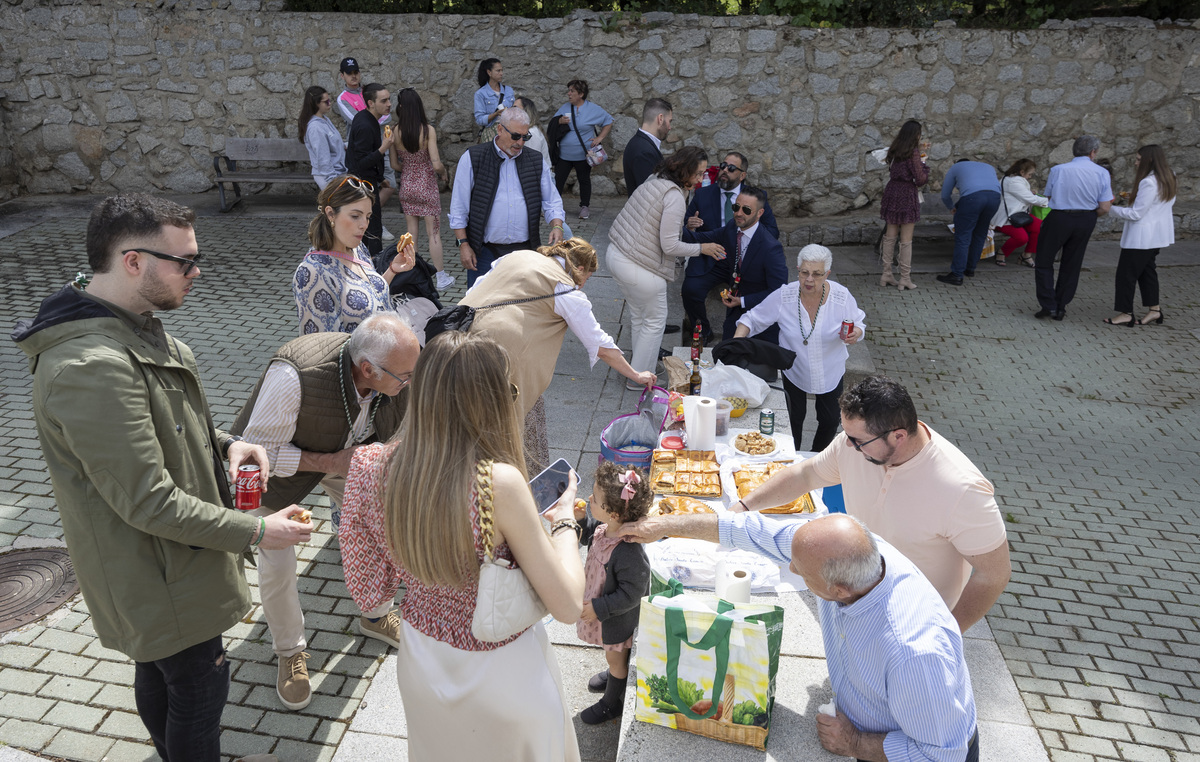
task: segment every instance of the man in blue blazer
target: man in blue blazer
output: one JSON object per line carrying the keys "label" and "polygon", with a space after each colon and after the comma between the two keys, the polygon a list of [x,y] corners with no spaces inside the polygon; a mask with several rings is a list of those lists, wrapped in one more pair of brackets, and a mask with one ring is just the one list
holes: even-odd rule
{"label": "man in blue blazer", "polygon": [[[733,207],[746,179],[748,160],[741,152],[734,151],[727,153],[721,164],[717,183],[697,189],[685,213],[687,230],[700,232],[718,231],[733,220]],[[686,315],[685,334],[690,333],[697,319],[701,321],[705,336],[712,336],[704,302],[708,291],[716,284],[728,281],[729,275],[713,274],[718,263],[710,257],[693,257],[689,258],[681,288]],[[761,223],[776,240],[780,237],[778,227],[768,200],[764,201]],[[699,263],[700,258],[708,261]]]}
{"label": "man in blue blazer", "polygon": [[[727,256],[721,261],[712,260],[712,267],[705,276],[685,277],[682,291],[685,308],[689,315],[701,315],[702,335],[706,343],[713,337],[704,308],[704,301],[713,286],[722,283],[728,284],[728,293],[722,293],[722,301],[727,308],[723,329],[723,338],[733,338],[737,319],[787,282],[788,272],[783,246],[765,225],[766,195],[761,189],[743,186],[733,205],[733,219],[716,231],[684,231],[684,241],[699,243],[716,242],[723,246]],[[752,337],[778,343],[778,325]]]}

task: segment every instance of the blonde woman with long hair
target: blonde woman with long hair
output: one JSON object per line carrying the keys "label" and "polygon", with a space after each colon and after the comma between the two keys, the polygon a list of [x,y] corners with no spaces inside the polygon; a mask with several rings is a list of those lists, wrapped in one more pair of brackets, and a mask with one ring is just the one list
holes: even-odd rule
{"label": "blonde woman with long hair", "polygon": [[413,373],[408,412],[402,429],[391,443],[358,447],[350,468],[339,535],[347,586],[356,601],[393,599],[402,580],[408,589],[399,608],[403,619],[396,667],[408,729],[408,757],[421,760],[482,759],[579,760],[579,751],[554,652],[541,622],[500,643],[478,641],[470,632],[484,547],[478,517],[481,495],[492,494],[495,556],[517,562],[555,619],[572,624],[581,614],[584,578],[573,511],[577,482],[573,474],[564,496],[543,515],[554,526],[550,533],[543,527],[528,486],[521,443],[520,390],[511,382],[509,356],[498,344],[482,337],[451,331],[435,337],[423,351]]}
{"label": "blonde woman with long hair", "polygon": [[489,273],[479,279],[461,302],[473,307],[525,299],[522,303],[478,311],[469,332],[491,338],[506,349],[514,365],[514,379],[523,392],[519,405],[525,420],[526,469],[535,473],[549,464],[549,444],[543,395],[552,379],[565,334],[569,328],[586,348],[592,367],[600,359],[635,385],[645,387],[657,381],[655,373],[635,371],[610,336],[595,319],[590,301],[582,289],[599,266],[595,249],[582,238],[575,237],[554,245],[511,253],[497,260]]}

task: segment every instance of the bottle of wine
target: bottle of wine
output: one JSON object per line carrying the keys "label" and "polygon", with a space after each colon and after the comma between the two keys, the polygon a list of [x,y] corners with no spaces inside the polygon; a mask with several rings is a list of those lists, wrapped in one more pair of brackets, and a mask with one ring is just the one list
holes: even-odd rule
{"label": "bottle of wine", "polygon": [[700,359],[702,351],[701,330],[701,324],[698,320],[695,324],[692,340],[691,349],[692,371],[689,382],[689,393],[697,396],[701,394],[701,385],[702,381],[700,371]]}

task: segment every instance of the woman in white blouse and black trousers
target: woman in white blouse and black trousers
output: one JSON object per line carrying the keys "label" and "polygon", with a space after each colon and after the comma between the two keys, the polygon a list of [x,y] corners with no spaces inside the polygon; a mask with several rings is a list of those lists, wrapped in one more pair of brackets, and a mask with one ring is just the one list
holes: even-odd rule
{"label": "woman in white blouse and black trousers", "polygon": [[[801,249],[798,259],[799,280],[782,286],[739,319],[735,338],[756,335],[776,323],[779,327],[779,345],[796,353],[796,361],[783,374],[787,408],[792,432],[798,446],[802,426],[806,416],[807,394],[814,394],[817,428],[810,450],[820,452],[835,439],[840,421],[839,399],[842,393],[849,346],[862,339],[865,332],[865,315],[846,287],[828,279],[832,263],[832,253],[827,247],[811,244]],[[845,337],[840,332],[845,320],[853,321],[854,329]]]}
{"label": "woman in white blouse and black trousers", "polygon": [[[1174,243],[1174,223],[1172,211],[1177,189],[1176,177],[1170,169],[1163,149],[1157,145],[1148,145],[1139,149],[1136,156],[1134,190],[1128,207],[1111,207],[1109,215],[1126,221],[1120,243],[1121,249],[1117,268],[1114,307],[1118,314],[1103,321],[1109,325],[1131,325],[1163,324],[1164,315],[1160,307],[1159,288],[1155,260],[1160,250]],[[1139,322],[1133,314],[1134,292],[1140,285],[1143,304],[1148,310]]]}

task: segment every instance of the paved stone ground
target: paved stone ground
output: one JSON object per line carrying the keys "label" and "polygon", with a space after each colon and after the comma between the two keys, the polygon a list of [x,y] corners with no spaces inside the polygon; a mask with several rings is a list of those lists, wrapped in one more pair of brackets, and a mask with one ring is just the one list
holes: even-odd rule
{"label": "paved stone ground", "polygon": [[[917,250],[918,292],[878,289],[868,248],[837,249],[834,276],[854,292],[867,314],[875,366],[909,386],[923,419],[959,444],[995,483],[1009,523],[1014,562],[1014,582],[987,619],[1053,761],[1122,760],[1200,762],[1200,681],[1194,663],[1200,652],[1200,567],[1194,553],[1200,418],[1196,413],[1199,268],[1194,265],[1200,245],[1179,244],[1162,257],[1166,325],[1117,331],[1098,322],[1109,314],[1115,246],[1096,242],[1077,297],[1063,323],[1035,321],[1030,270],[981,264],[979,276],[960,289],[936,284],[930,274],[944,268],[948,253],[929,244]],[[336,543],[324,519],[302,556],[301,590],[309,621],[315,701],[303,712],[282,712],[273,693],[274,659],[257,607],[228,635],[235,668],[222,745],[229,755],[273,751],[285,760],[331,760],[387,650],[350,632],[354,611],[341,580]],[[304,247],[304,212],[251,199],[252,211],[198,220],[198,238],[211,259],[189,304],[166,318],[169,329],[195,349],[219,426],[231,420],[270,351],[295,335],[289,284],[293,264]],[[48,756],[84,760],[154,760],[132,704],[132,667],[124,656],[99,646],[81,599],[47,619],[0,637],[0,742]],[[0,342],[0,548],[62,539],[32,422],[24,356],[11,342]],[[0,324],[33,314],[40,300],[84,267],[83,235],[89,203],[74,199],[52,211],[25,204],[20,215],[0,216]],[[628,404],[615,374],[598,367],[586,378],[557,378],[547,401],[589,413],[586,422],[563,423],[562,451],[583,453],[592,418],[610,417]],[[615,759],[615,725],[580,732],[586,759]],[[602,233],[620,201],[605,199],[576,231],[587,237]],[[603,659],[587,649],[559,646],[560,659],[581,671]],[[621,319],[619,302],[596,304],[609,321]],[[196,203],[202,214],[216,206],[206,195]]]}

